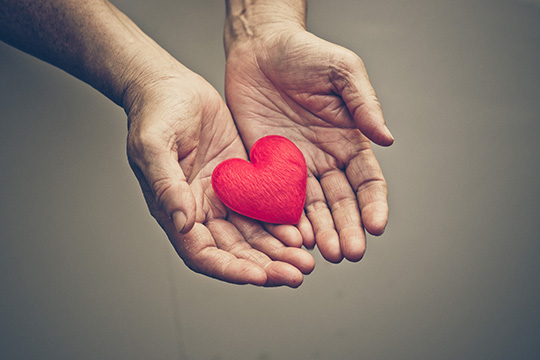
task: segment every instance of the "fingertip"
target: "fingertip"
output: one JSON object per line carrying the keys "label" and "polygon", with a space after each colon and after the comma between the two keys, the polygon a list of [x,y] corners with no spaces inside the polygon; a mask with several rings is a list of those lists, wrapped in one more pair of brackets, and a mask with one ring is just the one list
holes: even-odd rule
{"label": "fingertip", "polygon": [[296,227],[300,233],[302,238],[303,245],[308,249],[313,249],[315,245],[315,237],[312,225],[311,223],[305,215],[303,215]]}
{"label": "fingertip", "polygon": [[303,257],[301,265],[299,269],[304,275],[308,275],[312,273],[315,267],[315,260],[311,254],[307,253],[303,256]]}
{"label": "fingertip", "polygon": [[300,280],[286,285],[290,287],[290,288],[294,288],[295,289],[299,287],[303,282],[303,277],[301,277]]}
{"label": "fingertip", "polygon": [[382,235],[385,231],[388,221],[388,209],[387,205],[383,206],[376,207],[377,204],[372,204],[365,207],[362,212],[362,220],[364,227],[371,235],[378,236]]}
{"label": "fingertip", "polygon": [[326,231],[322,234],[316,234],[319,236],[316,239],[317,246],[323,257],[328,261],[335,264],[340,263],[343,259],[343,253],[342,253],[339,241],[339,237],[336,231],[332,229],[331,231]]}
{"label": "fingertip", "polygon": [[334,252],[336,253],[324,253],[321,251],[322,254],[325,259],[326,260],[334,264],[338,264],[342,262],[343,258],[344,258],[341,252],[340,253]]}
{"label": "fingertip", "polygon": [[313,270],[315,266],[315,261],[312,255],[303,249],[293,248],[287,248],[282,250],[280,256],[277,258],[281,261],[292,265],[306,275],[310,274]]}
{"label": "fingertip", "polygon": [[392,134],[388,128],[387,125],[384,125],[383,130],[383,132],[385,136],[388,141],[388,145],[392,145],[395,140],[394,136]]}
{"label": "fingertip", "polygon": [[377,145],[386,147],[390,146],[394,143],[395,139],[394,137],[388,128],[386,124],[381,124],[371,131],[366,131],[368,130],[363,131],[366,136]]}
{"label": "fingertip", "polygon": [[188,231],[184,231],[185,227],[186,227],[187,217],[182,211],[175,211],[171,217],[173,221],[175,228],[178,233],[185,233]]}
{"label": "fingertip", "polygon": [[295,267],[289,264],[281,262],[272,262],[266,267],[267,279],[265,286],[269,287],[282,286],[287,286],[293,288],[298,288],[303,282],[303,276],[301,272]]}
{"label": "fingertip", "polygon": [[287,246],[291,247],[300,248],[303,242],[302,235],[299,230],[295,226],[289,225],[277,225],[273,224],[265,223],[264,228],[271,234],[280,241]]}
{"label": "fingertip", "polygon": [[365,225],[366,230],[372,235],[376,236],[380,236],[385,233],[386,227],[386,223],[377,223],[379,224],[375,224],[369,225],[370,226]]}
{"label": "fingertip", "polygon": [[361,261],[366,252],[366,243],[365,238],[359,236],[355,236],[351,239],[343,244],[343,255],[348,261],[355,262]]}
{"label": "fingertip", "polygon": [[364,251],[353,253],[354,254],[349,254],[345,256],[346,259],[351,262],[358,262],[363,259],[363,258],[365,254],[365,250],[362,250]]}

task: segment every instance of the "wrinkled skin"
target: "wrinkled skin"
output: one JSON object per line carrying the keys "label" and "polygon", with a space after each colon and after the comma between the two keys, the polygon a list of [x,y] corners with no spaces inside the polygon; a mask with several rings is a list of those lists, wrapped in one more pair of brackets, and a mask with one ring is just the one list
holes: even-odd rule
{"label": "wrinkled skin", "polygon": [[323,256],[331,262],[340,262],[344,257],[354,262],[363,258],[366,246],[365,230],[374,235],[382,234],[388,221],[387,185],[371,147],[371,141],[384,146],[391,145],[394,139],[386,127],[378,100],[368,78],[364,65],[360,58],[348,50],[320,39],[304,30],[286,30],[268,33],[260,37],[238,42],[228,48],[226,75],[226,99],[247,150],[261,137],[271,134],[282,135],[294,141],[304,154],[308,167],[308,184],[305,212],[307,218],[298,227],[308,248],[316,244]]}
{"label": "wrinkled skin", "polygon": [[225,103],[216,91],[202,78],[180,66],[178,71],[151,75],[151,80],[135,86],[127,92],[124,102],[129,121],[128,154],[130,164],[140,184],[151,213],[165,231],[179,255],[192,270],[230,283],[270,286],[283,285],[297,287],[302,283],[304,274],[311,272],[314,266],[314,259],[304,250],[300,249],[303,238],[294,226],[268,226],[264,228],[260,223],[230,212],[216,196],[211,186],[211,174],[216,165],[226,159],[234,157],[247,158],[244,148]]}

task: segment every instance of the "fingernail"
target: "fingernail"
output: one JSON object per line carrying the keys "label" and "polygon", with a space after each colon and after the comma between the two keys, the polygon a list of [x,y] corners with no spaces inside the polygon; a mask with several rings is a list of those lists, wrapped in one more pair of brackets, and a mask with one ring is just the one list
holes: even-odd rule
{"label": "fingernail", "polygon": [[181,233],[185,226],[187,221],[187,218],[185,214],[181,211],[176,211],[178,212],[173,213],[172,218],[174,224],[177,232]]}

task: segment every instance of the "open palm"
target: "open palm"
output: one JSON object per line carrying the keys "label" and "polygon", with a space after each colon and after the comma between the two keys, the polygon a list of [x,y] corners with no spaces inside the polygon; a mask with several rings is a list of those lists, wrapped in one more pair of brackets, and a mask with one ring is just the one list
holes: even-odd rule
{"label": "open palm", "polygon": [[211,174],[217,163],[232,157],[246,158],[246,153],[225,103],[219,95],[205,80],[190,72],[183,72],[181,76],[168,76],[154,81],[152,85],[132,96],[126,107],[129,120],[128,153],[131,166],[139,181],[150,211],[167,234],[171,242],[182,259],[193,270],[215,278],[234,283],[248,283],[268,286],[285,285],[296,287],[302,283],[302,273],[309,273],[313,268],[313,260],[307,252],[296,247],[286,247],[283,242],[301,246],[301,236],[294,227],[273,227],[272,231],[282,242],[265,230],[259,223],[229,211],[217,197],[211,187]]}
{"label": "open palm", "polygon": [[248,150],[259,137],[271,134],[282,135],[294,141],[304,154],[308,167],[308,179],[305,212],[313,228],[312,233],[300,227],[306,247],[312,247],[315,241],[323,256],[330,261],[339,263],[344,257],[352,261],[360,260],[365,252],[366,240],[364,230],[379,236],[384,230],[388,217],[387,192],[386,184],[380,168],[371,148],[371,141],[387,146],[394,141],[385,125],[380,107],[361,60],[352,52],[323,40],[305,31],[277,32],[271,36],[238,44],[228,51],[226,75],[226,99],[243,141]]}

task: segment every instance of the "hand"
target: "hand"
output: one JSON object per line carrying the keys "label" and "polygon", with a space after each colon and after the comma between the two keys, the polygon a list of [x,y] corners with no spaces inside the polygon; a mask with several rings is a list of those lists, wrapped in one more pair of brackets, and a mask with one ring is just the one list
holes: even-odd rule
{"label": "hand", "polygon": [[370,144],[370,140],[380,145],[387,146],[392,144],[393,138],[385,125],[381,109],[361,59],[352,52],[322,40],[300,28],[286,29],[282,28],[238,40],[232,44],[227,44],[226,95],[228,104],[245,145],[249,149],[258,138],[271,134],[282,135],[294,141],[304,154],[308,167],[308,184],[305,211],[314,231],[314,237],[302,222],[299,228],[304,237],[304,243],[309,249],[316,243],[325,259],[336,263],[345,258],[352,261],[359,261],[365,252],[366,242],[364,228],[373,235],[382,235],[388,220],[387,186]]}
{"label": "hand", "polygon": [[268,233],[259,223],[229,211],[217,197],[211,186],[211,174],[217,163],[232,157],[247,158],[244,148],[225,103],[216,91],[202,78],[178,64],[170,67],[165,74],[152,74],[141,79],[126,92],[124,103],[129,122],[128,153],[130,164],[140,184],[151,213],[165,231],[176,250],[188,267],[197,272],[232,283],[271,286],[285,285],[295,287],[300,285],[303,278],[302,273],[307,274],[313,270],[314,261],[310,254],[301,249],[302,237],[294,226],[267,226]]}
{"label": "hand", "polygon": [[173,245],[186,264],[195,271],[230,282],[272,286],[278,285],[299,286],[302,281],[302,273],[307,274],[313,269],[314,261],[308,253],[300,249],[303,240],[297,229],[291,226],[265,226],[228,211],[212,191],[210,179],[214,167],[221,161],[231,157],[246,158],[245,151],[226,105],[214,89],[205,81],[185,68],[143,32],[123,13],[107,1],[90,2],[65,0],[36,2],[32,1],[9,0],[3,1],[0,13],[0,39],[59,67],[91,85],[125,109],[129,119],[128,153],[130,164],[138,179],[151,212],[168,235]]}

